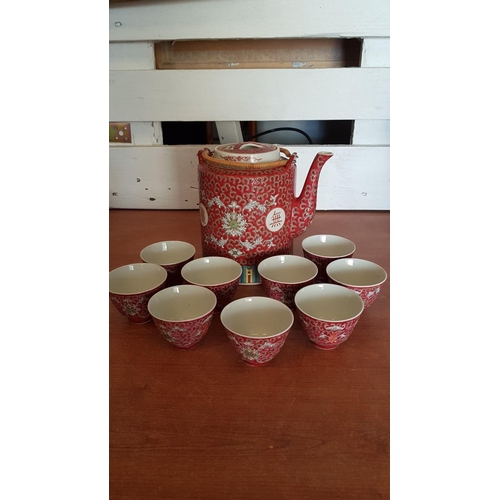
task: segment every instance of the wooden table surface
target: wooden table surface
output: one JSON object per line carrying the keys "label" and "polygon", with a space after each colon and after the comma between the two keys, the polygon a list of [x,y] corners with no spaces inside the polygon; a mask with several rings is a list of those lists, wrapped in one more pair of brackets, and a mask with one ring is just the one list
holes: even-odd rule
{"label": "wooden table surface", "polygon": [[[155,499],[290,499],[357,499],[389,499],[389,483],[390,281],[389,277],[374,305],[364,311],[351,337],[332,352],[316,349],[302,331],[297,317],[282,351],[266,367],[249,367],[237,358],[216,314],[205,338],[192,350],[180,351],[164,340],[152,322],[142,325],[131,324],[110,305],[109,433],[110,451],[109,459],[110,499],[150,500]],[[140,261],[139,251],[150,243],[163,240],[185,240],[197,248],[196,258],[202,256],[198,211],[111,210],[109,222],[109,269]],[[301,240],[307,236],[320,233],[338,234],[350,239],[358,246],[354,256],[374,261],[386,269],[390,278],[389,244],[390,212],[354,212],[318,212],[308,230],[294,241],[294,254],[301,255]],[[263,294],[262,285],[240,285],[235,298]]]}

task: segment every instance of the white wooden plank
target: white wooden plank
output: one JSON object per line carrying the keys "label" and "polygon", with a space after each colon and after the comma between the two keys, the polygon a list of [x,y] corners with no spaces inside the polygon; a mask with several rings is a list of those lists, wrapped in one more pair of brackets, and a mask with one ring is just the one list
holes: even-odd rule
{"label": "white wooden plank", "polygon": [[390,120],[355,120],[352,141],[352,145],[390,145]]}
{"label": "white wooden plank", "polygon": [[197,170],[198,163],[197,151],[204,146],[157,146],[125,148],[110,147],[109,187],[110,193],[110,208],[151,209],[189,209],[196,208],[199,200]]}
{"label": "white wooden plank", "polygon": [[389,68],[329,68],[325,69],[295,69],[202,70],[110,71],[110,121],[246,121],[289,120],[374,119],[389,119]]}
{"label": "white wooden plank", "polygon": [[318,190],[317,210],[390,210],[390,148],[385,146],[331,146],[325,145],[320,148],[309,146],[304,146],[293,148],[299,154],[297,174],[297,187],[301,187],[306,177],[308,168],[312,161],[316,152],[320,150],[329,150],[334,152],[334,157],[326,163],[322,170]]}
{"label": "white wooden plank", "polygon": [[217,121],[216,125],[218,137],[221,144],[238,143],[243,141],[243,136],[240,123],[235,121]]}
{"label": "white wooden plank", "polygon": [[129,43],[109,43],[109,70],[141,70],[155,69],[155,65],[154,44],[151,42],[133,42]]}
{"label": "white wooden plank", "polygon": [[[214,148],[212,146],[196,145],[192,146],[160,146],[124,148],[110,147],[110,175],[109,182],[110,196],[109,203],[111,208],[146,209],[196,209],[199,203],[197,170],[198,166],[197,152],[204,147]],[[323,150],[334,151],[334,157],[326,163],[320,175],[317,206],[317,210],[389,210],[389,147],[343,146],[301,146],[286,146],[289,150],[298,154],[296,195],[300,192],[308,171],[316,152]]]}
{"label": "white wooden plank", "polygon": [[[109,43],[109,70],[125,71],[130,70],[155,70],[155,65],[154,44],[151,42],[132,42],[128,43]],[[160,122],[144,121],[136,121],[126,120],[130,125],[132,137],[132,144],[128,143],[116,143],[117,146],[128,147],[131,145],[154,145],[163,144],[163,138],[161,124]]]}
{"label": "white wooden plank", "polygon": [[111,4],[109,11],[109,40],[114,41],[139,41],[242,38],[332,37],[380,37],[389,36],[389,14],[390,0],[273,0],[255,0],[250,3],[244,0],[191,0],[187,2],[127,2],[123,4]]}
{"label": "white wooden plank", "polygon": [[[390,120],[358,120],[354,122],[352,142],[353,145],[390,145]],[[364,38],[362,47],[361,66],[364,68],[371,67],[390,68],[390,38]]]}
{"label": "white wooden plank", "polygon": [[364,38],[363,41],[361,59],[361,67],[390,67],[390,38]]}

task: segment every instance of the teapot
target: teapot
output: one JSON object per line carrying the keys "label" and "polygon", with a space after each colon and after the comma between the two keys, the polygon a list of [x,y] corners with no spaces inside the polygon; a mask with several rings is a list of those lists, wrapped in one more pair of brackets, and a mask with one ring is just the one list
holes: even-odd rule
{"label": "teapot", "polygon": [[212,150],[205,148],[198,152],[199,207],[203,256],[224,256],[237,261],[242,267],[241,284],[258,284],[261,280],[256,268],[262,260],[270,256],[293,253],[293,240],[307,229],[315,215],[319,175],[325,162],[333,156],[333,152],[318,152],[310,168],[300,195],[295,198],[296,164],[297,155],[277,145],[252,142],[243,143],[219,145]]}

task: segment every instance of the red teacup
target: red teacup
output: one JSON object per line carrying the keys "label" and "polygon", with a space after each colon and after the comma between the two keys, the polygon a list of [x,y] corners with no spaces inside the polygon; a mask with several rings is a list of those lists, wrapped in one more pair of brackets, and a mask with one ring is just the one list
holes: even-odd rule
{"label": "red teacup", "polygon": [[363,259],[349,258],[336,260],[327,266],[327,275],[330,283],[341,285],[354,291],[362,298],[365,308],[369,307],[377,298],[381,290],[382,285],[387,279],[387,272],[380,266],[372,262]]}
{"label": "red teacup", "polygon": [[163,267],[167,270],[168,274],[166,287],[182,284],[181,269],[188,262],[193,260],[196,250],[194,246],[188,242],[172,240],[173,241],[164,241],[153,243],[142,249],[140,253],[141,259],[145,262],[154,263]]}
{"label": "red teacup", "polygon": [[364,309],[363,301],[355,292],[339,285],[327,284],[314,284],[301,289],[296,295],[295,300],[302,328],[317,348],[331,350],[347,340],[352,333]]}
{"label": "red teacup", "polygon": [[341,258],[352,257],[356,248],[355,244],[346,238],[340,236],[325,234],[318,234],[307,237],[301,243],[304,257],[315,263],[318,269],[318,274],[315,280],[317,282],[328,282],[326,268],[330,262]]}
{"label": "red teacup", "polygon": [[215,257],[203,257],[192,261],[184,265],[181,271],[182,277],[186,283],[205,287],[214,292],[217,298],[217,303],[216,310],[220,311],[231,301],[236,292],[242,270],[241,265],[232,259],[213,256]]}
{"label": "red teacup", "polygon": [[312,262],[304,257],[293,255],[277,255],[264,259],[258,266],[258,271],[261,277],[261,281],[267,296],[281,302],[293,310],[295,307],[294,298],[296,293],[302,288],[307,285],[313,283],[318,271],[316,265]]}
{"label": "red teacup", "polygon": [[145,323],[151,320],[151,316],[148,311],[147,306],[151,297],[165,286],[167,275],[167,271],[162,267],[155,264],[147,263],[135,263],[119,267],[113,270],[109,274],[109,297],[116,309],[130,321],[134,323]]}
{"label": "red teacup", "polygon": [[220,318],[232,346],[244,362],[252,366],[262,366],[274,359],[283,347],[294,320],[293,312],[286,306],[276,300],[266,297],[247,297],[233,301],[222,310]]}
{"label": "red teacup", "polygon": [[149,302],[148,308],[155,324],[164,338],[179,349],[190,349],[199,343],[207,333],[212,320],[217,298],[211,291],[205,288],[193,285],[180,285],[167,288],[154,295]]}

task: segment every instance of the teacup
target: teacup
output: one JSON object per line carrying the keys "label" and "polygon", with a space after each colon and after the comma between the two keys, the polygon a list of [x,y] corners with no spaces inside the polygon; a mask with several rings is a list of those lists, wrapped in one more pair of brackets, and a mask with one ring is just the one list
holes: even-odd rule
{"label": "teacup", "polygon": [[196,259],[184,265],[181,271],[182,278],[188,283],[205,287],[214,292],[217,297],[217,303],[216,310],[220,311],[224,307],[230,302],[235,295],[241,274],[242,268],[240,264],[233,260],[225,257],[212,256]]}
{"label": "teacup", "polygon": [[365,308],[369,307],[376,299],[380,292],[382,284],[387,280],[387,273],[382,267],[377,264],[364,259],[350,258],[336,260],[327,266],[327,275],[330,283],[341,285],[350,289],[359,294],[363,301]]}
{"label": "teacup", "polygon": [[248,297],[234,300],[222,310],[220,317],[221,322],[233,347],[243,361],[252,366],[263,366],[277,356],[284,344],[294,320],[293,312],[282,303],[267,297]]}
{"label": "teacup", "polygon": [[163,241],[150,244],[141,250],[140,255],[141,259],[145,262],[154,263],[163,267],[167,270],[168,274],[167,283],[166,287],[182,284],[181,269],[186,263],[194,259],[196,250],[194,246],[188,242],[172,240],[174,241]]}
{"label": "teacup", "polygon": [[304,257],[315,263],[318,268],[318,273],[315,282],[328,282],[328,278],[326,272],[326,268],[330,262],[342,258],[352,257],[356,248],[355,244],[350,240],[341,236],[326,234],[318,234],[307,237],[301,243]]}
{"label": "teacup", "polygon": [[258,269],[265,292],[268,297],[278,300],[292,309],[295,309],[294,297],[298,290],[307,285],[313,283],[318,271],[316,265],[311,261],[304,257],[293,255],[275,255],[267,258],[260,262]]}
{"label": "teacup", "polygon": [[147,304],[151,297],[165,286],[167,278],[167,272],[163,267],[150,263],[135,263],[122,266],[112,270],[109,274],[109,297],[116,309],[130,321],[134,323],[145,323],[151,320],[151,316],[148,311]]}
{"label": "teacup", "polygon": [[295,300],[301,325],[310,340],[320,349],[329,350],[333,349],[348,339],[357,323],[364,309],[363,300],[353,291],[343,286],[326,283],[328,284],[314,284],[303,288],[295,295]]}
{"label": "teacup", "polygon": [[200,342],[206,334],[211,323],[216,303],[216,297],[214,293],[205,288],[193,285],[180,285],[166,288],[155,294],[149,301],[148,308],[155,324],[164,338],[179,349],[190,349]]}

